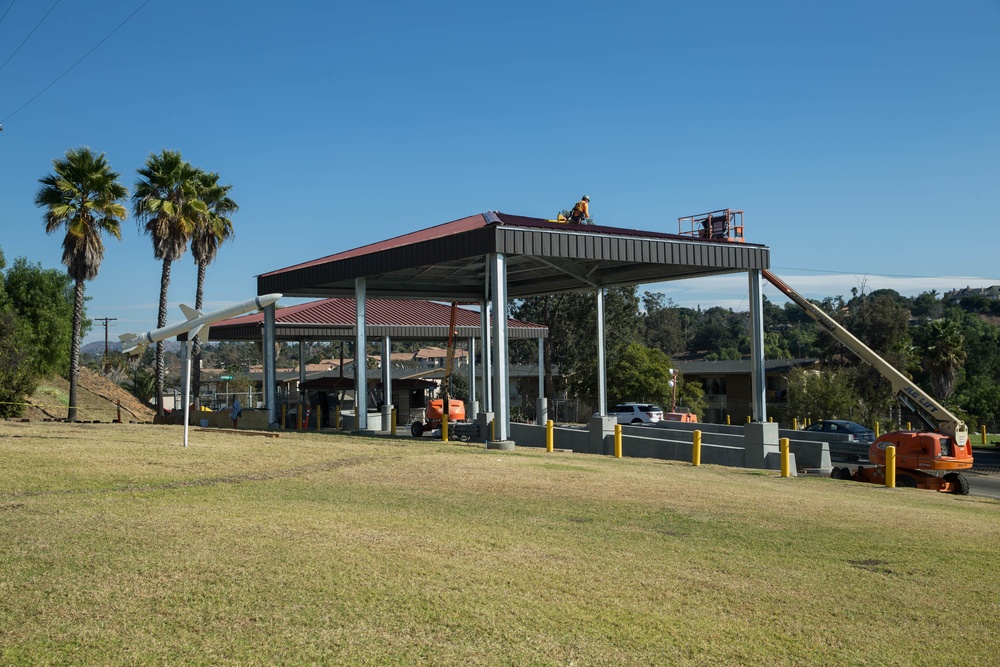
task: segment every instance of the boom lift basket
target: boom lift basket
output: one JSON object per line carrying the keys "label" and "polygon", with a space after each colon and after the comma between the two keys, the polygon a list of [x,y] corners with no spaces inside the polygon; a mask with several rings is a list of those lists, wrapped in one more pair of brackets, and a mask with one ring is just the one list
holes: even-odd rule
{"label": "boom lift basket", "polygon": [[718,240],[743,243],[744,239],[743,210],[723,209],[717,211],[678,218],[680,235],[705,240]]}

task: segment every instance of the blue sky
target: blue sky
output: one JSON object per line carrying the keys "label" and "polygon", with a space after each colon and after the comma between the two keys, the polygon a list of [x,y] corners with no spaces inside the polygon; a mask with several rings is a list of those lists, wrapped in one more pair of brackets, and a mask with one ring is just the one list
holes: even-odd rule
{"label": "blue sky", "polygon": [[[487,210],[549,218],[587,192],[599,224],[673,232],[679,217],[725,207],[744,209],[748,240],[770,246],[773,270],[809,297],[849,295],[852,287],[891,288],[905,294],[1000,283],[998,224],[994,211],[1000,198],[1000,1],[812,2],[315,2],[94,0],[58,3],[28,41],[0,70],[0,213],[4,217],[0,245],[9,263],[18,256],[59,268],[61,236],[45,236],[41,212],[32,204],[39,180],[67,149],[85,145],[104,153],[130,190],[147,155],[168,147],[234,186],[236,236],[210,268],[205,291],[208,309],[253,297],[258,274]],[[119,242],[109,239],[100,275],[87,286],[90,317],[117,317],[112,335],[155,328],[160,270],[150,243],[130,218]],[[680,305],[748,307],[745,275],[654,285]],[[7,59],[56,0],[18,1],[0,23],[0,62]],[[193,303],[196,271],[189,253],[172,268],[169,323],[181,319],[178,303]],[[70,72],[29,102],[140,6],[134,17]],[[96,327],[85,340],[104,339]]]}

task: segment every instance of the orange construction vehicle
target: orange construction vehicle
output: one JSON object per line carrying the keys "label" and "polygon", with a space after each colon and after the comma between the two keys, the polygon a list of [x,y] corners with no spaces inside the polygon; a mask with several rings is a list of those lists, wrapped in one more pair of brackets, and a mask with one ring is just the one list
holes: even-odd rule
{"label": "orange construction vehicle", "polygon": [[451,303],[445,374],[443,381],[443,398],[430,400],[425,411],[425,421],[415,421],[411,426],[411,436],[420,437],[424,432],[442,428],[442,417],[447,413],[449,424],[465,421],[466,417],[464,402],[457,399],[450,398],[450,387],[454,366],[454,357],[457,310],[457,303]]}
{"label": "orange construction vehicle", "polygon": [[928,431],[900,431],[883,434],[875,440],[869,450],[869,460],[872,466],[860,466],[852,472],[849,467],[834,467],[832,474],[833,478],[881,484],[885,483],[886,446],[896,447],[896,485],[902,487],[915,487],[962,495],[969,494],[968,479],[958,471],[973,467],[973,457],[966,424],[854,336],[825,312],[804,298],[767,270],[762,270],[762,275],[800,307],[822,328],[888,379],[897,398],[923,421]]}

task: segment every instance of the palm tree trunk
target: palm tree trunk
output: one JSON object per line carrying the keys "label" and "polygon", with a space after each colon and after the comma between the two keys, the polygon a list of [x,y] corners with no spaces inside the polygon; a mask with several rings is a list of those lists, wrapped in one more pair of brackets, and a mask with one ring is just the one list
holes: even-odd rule
{"label": "palm tree trunk", "polygon": [[[164,346],[163,341],[158,341],[156,345],[156,403],[157,415],[162,417],[164,413],[163,399],[164,387]],[[157,324],[157,328],[162,328],[166,325],[167,311],[167,296],[170,277],[171,260],[168,258],[163,260],[161,276],[161,286]]]}
{"label": "palm tree trunk", "polygon": [[69,404],[67,420],[74,423],[77,418],[77,388],[79,372],[80,342],[83,313],[85,283],[82,279],[78,279],[75,284],[74,301],[74,311],[72,327],[71,352],[69,374]]}
{"label": "palm tree trunk", "polygon": [[[200,336],[193,337],[192,352],[192,394],[196,408],[200,409],[200,391],[201,383],[200,379],[201,357],[201,351]],[[201,311],[203,306],[203,295],[207,264],[199,262],[198,267],[195,307],[196,310]]]}

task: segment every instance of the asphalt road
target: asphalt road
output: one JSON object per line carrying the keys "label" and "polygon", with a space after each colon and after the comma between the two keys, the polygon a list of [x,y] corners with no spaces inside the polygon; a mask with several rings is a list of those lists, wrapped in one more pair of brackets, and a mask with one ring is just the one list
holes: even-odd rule
{"label": "asphalt road", "polygon": [[973,472],[971,473],[965,473],[970,485],[970,495],[983,496],[996,499],[1000,499],[1000,474],[988,474]]}

